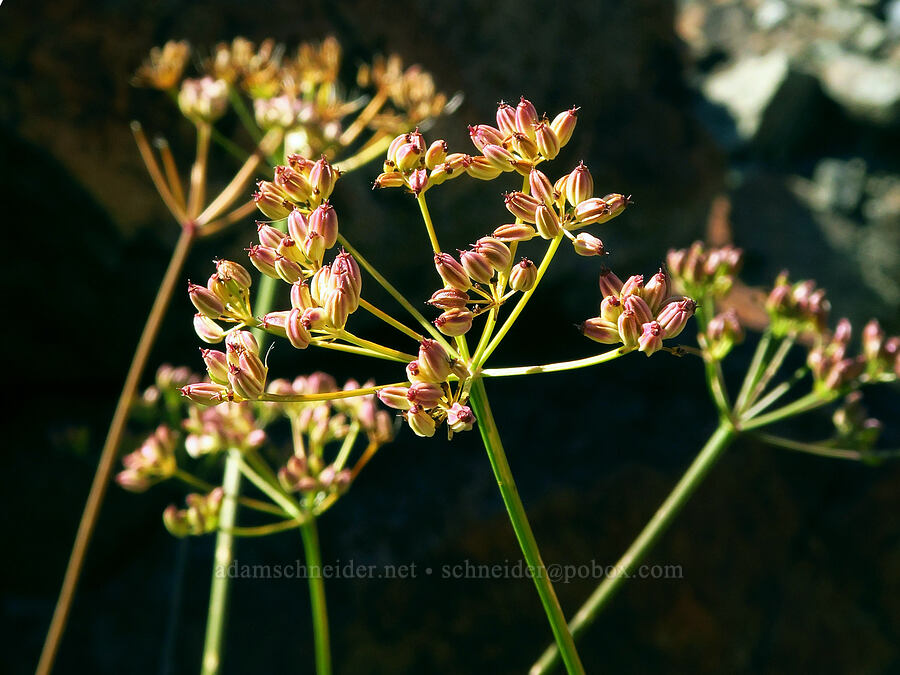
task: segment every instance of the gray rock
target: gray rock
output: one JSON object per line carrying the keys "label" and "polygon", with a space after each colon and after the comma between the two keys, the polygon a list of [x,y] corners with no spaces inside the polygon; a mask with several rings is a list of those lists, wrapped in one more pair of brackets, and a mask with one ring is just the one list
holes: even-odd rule
{"label": "gray rock", "polygon": [[860,204],[866,184],[866,177],[867,169],[866,162],[860,158],[856,158],[846,161],[828,158],[820,161],[815,168],[813,177],[814,189],[809,205],[816,210],[834,210],[846,213],[853,213]]}
{"label": "gray rock", "polygon": [[709,76],[702,85],[702,90],[707,99],[725,108],[733,119],[738,135],[742,142],[765,147],[775,147],[788,141],[796,131],[796,123],[808,109],[815,92],[815,83],[813,78],[794,69],[788,56],[781,52],[773,52],[763,56],[746,57]]}
{"label": "gray rock", "polygon": [[782,24],[790,15],[790,11],[787,3],[782,0],[765,0],[757,9],[754,15],[754,21],[757,26],[764,30],[770,30]]}
{"label": "gray rock", "polygon": [[834,100],[844,107],[854,116],[880,124],[890,124],[900,121],[900,65],[887,61],[880,62],[859,55],[844,52],[840,56],[830,59],[821,65],[821,78],[824,89]]}

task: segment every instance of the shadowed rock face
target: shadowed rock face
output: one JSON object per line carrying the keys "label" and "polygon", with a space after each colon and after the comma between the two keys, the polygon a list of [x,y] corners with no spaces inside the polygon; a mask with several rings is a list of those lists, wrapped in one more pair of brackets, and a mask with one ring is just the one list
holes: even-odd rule
{"label": "shadowed rock face", "polygon": [[[113,401],[176,232],[143,170],[128,129],[131,118],[168,137],[185,172],[193,152],[191,131],[163,96],[127,84],[150,46],[181,36],[201,47],[239,34],[294,42],[333,33],[343,42],[350,66],[378,51],[395,51],[432,71],[442,90],[467,94],[461,110],[428,133],[468,152],[467,124],[491,120],[497,99],[527,94],[543,113],[582,105],[575,138],[551,168],[560,175],[584,158],[599,190],[633,193],[638,204],[599,234],[612,254],[606,262],[622,273],[651,273],[669,248],[702,236],[710,199],[723,191],[731,197],[735,241],[748,250],[748,281],[764,285],[785,265],[829,288],[837,312],[860,320],[876,312],[895,333],[900,327],[897,301],[879,293],[885,277],[896,277],[897,156],[897,126],[870,124],[817,84],[798,98],[793,84],[814,76],[791,60],[759,113],[772,134],[736,144],[732,94],[706,101],[702,82],[716,63],[724,69],[769,51],[745,52],[744,9],[720,2],[699,22],[699,3],[582,3],[564,11],[533,3],[333,3],[257,5],[237,2],[85,3],[60,0],[36,9],[20,3],[0,8],[0,155],[6,159],[2,193],[10,244],[27,232],[31,255],[11,258],[9,305],[33,320],[10,328],[20,340],[9,381],[20,383],[0,467],[8,477],[8,546],[4,562],[4,631],[18,648],[10,672],[32,672]],[[582,646],[588,671],[635,672],[882,671],[891,668],[900,636],[900,603],[897,511],[900,475],[894,465],[875,469],[791,456],[743,442],[727,455],[651,560],[684,567],[682,581],[639,581],[627,586]],[[518,553],[476,434],[422,442],[406,434],[379,456],[322,527],[325,559],[377,564],[418,562],[421,575],[412,580],[340,580],[328,584],[337,672],[523,672],[550,637],[529,581],[447,580],[421,574],[421,567],[518,560]],[[622,360],[600,370],[489,384],[495,411],[547,562],[612,564],[656,507],[710,431],[714,418],[696,363],[659,356]],[[175,672],[197,672],[212,551],[210,540],[174,541],[162,530],[159,513],[181,493],[165,485],[139,498],[111,489],[60,663],[61,672]],[[295,581],[247,581],[236,584],[226,660],[230,672],[278,672],[312,665],[305,586]],[[365,171],[340,183],[341,225],[371,251],[400,287],[422,302],[433,292],[428,247],[413,204],[401,194],[372,193]],[[429,195],[438,230],[460,247],[502,222],[505,184],[458,181]],[[525,315],[564,328],[597,311],[596,261],[565,255]],[[527,330],[510,337],[498,366],[587,355],[592,348],[573,330],[545,335],[539,359]],[[187,298],[176,299],[153,359],[199,366]],[[193,253],[186,274],[201,278],[215,255],[239,257],[254,231],[250,220]],[[295,535],[242,543],[237,556],[246,563],[291,563],[300,554]],[[284,369],[330,369],[338,378],[369,375],[368,363],[317,354],[316,362],[292,360],[274,350]],[[750,21],[787,31],[797,10],[765,2]],[[581,578],[558,588],[564,608],[571,613],[595,582]],[[798,437],[828,435],[826,417],[785,430]],[[886,48],[858,48],[864,26],[840,48],[876,61]],[[214,175],[223,183],[234,168],[228,156],[214,154]],[[872,414],[890,420],[890,399],[874,397]],[[360,333],[393,341],[377,323],[361,323]],[[772,33],[774,46],[793,46],[797,33]],[[225,118],[221,130],[246,144],[234,119]],[[183,590],[172,624],[172,590]],[[697,51],[691,29],[712,46]],[[375,366],[376,379],[396,374]],[[565,401],[548,414],[546,401]]]}

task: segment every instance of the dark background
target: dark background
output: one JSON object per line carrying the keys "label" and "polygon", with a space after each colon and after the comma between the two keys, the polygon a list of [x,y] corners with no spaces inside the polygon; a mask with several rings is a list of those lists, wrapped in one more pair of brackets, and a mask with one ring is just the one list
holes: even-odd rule
{"label": "dark background", "polygon": [[[876,312],[892,332],[900,330],[897,310],[866,283],[866,256],[835,239],[788,186],[795,177],[810,179],[821,157],[864,157],[870,169],[897,176],[899,127],[862,122],[816,91],[806,115],[776,144],[730,146],[721,132],[722,114],[703,101],[694,84],[727,53],[696,56],[675,32],[676,8],[669,2],[528,3],[210,2],[7,2],[0,9],[0,193],[6,233],[5,441],[0,463],[3,478],[2,637],[7,672],[30,672],[34,668],[106,429],[130,357],[177,232],[150,184],[130,136],[128,121],[140,118],[150,134],[166,133],[184,169],[192,156],[191,130],[161,93],[130,88],[128,80],[151,46],[184,37],[201,49],[236,35],[296,42],[334,34],[344,44],[347,73],[374,53],[393,51],[431,71],[444,92],[465,92],[462,108],[427,133],[468,152],[467,123],[492,122],[496,101],[526,95],[551,115],[574,104],[582,106],[575,137],[551,169],[557,175],[584,158],[600,192],[634,193],[637,206],[599,232],[620,275],[653,273],[668,249],[702,237],[711,200],[722,193],[731,197],[736,242],[747,249],[746,279],[762,286],[787,265],[796,279],[812,275],[830,289],[835,312],[859,322]],[[579,645],[588,672],[900,672],[900,466],[876,468],[792,454],[741,440],[722,460],[648,561],[683,566],[683,580],[631,581]],[[637,355],[595,370],[488,383],[493,407],[546,563],[613,563],[651,515],[715,425],[698,363],[661,354],[649,360]],[[199,668],[213,538],[176,541],[162,527],[160,511],[182,493],[163,485],[140,497],[111,487],[58,661],[57,672],[195,672]],[[422,441],[406,431],[369,466],[351,492],[320,522],[324,561],[427,566],[514,562],[520,556],[477,433]],[[421,575],[413,580],[333,580],[327,586],[336,672],[524,672],[551,637],[530,581],[444,580]],[[235,583],[224,672],[313,672],[307,589],[303,582],[242,580]],[[345,177],[334,196],[343,229],[411,297],[422,301],[435,289],[427,242],[413,201],[398,191],[371,193],[374,168]],[[597,262],[564,252],[494,364],[544,363],[595,352],[570,326],[595,311]],[[500,194],[516,181],[508,176],[489,184],[462,179],[428,195],[444,246],[462,246],[505,220]],[[339,377],[395,378],[395,369],[363,360],[275,349],[272,372],[287,375],[325,368]],[[199,366],[187,297],[177,294],[150,362]],[[216,255],[238,259],[253,234],[251,220],[198,245],[187,263],[186,276],[205,278]],[[290,564],[302,553],[297,535],[239,542],[240,562]],[[869,397],[871,412],[888,423],[884,446],[898,446],[896,388]],[[829,418],[820,414],[784,429],[785,435],[819,440],[831,434]],[[572,613],[595,585],[592,579],[556,586],[566,613]],[[213,154],[213,179],[223,184],[236,167],[226,155]],[[732,381],[741,376],[753,346],[752,338],[727,369]],[[383,329],[360,316],[357,333],[379,337]],[[221,128],[243,141],[234,119],[226,117]]]}

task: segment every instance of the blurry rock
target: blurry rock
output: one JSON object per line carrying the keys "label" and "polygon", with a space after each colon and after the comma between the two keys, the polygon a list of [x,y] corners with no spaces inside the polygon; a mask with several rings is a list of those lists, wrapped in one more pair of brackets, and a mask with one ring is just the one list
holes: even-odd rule
{"label": "blurry rock", "polygon": [[884,61],[880,62],[858,55],[844,52],[839,56],[823,62],[821,71],[823,87],[832,98],[847,109],[849,113],[859,118],[880,124],[887,125],[900,121],[900,64]]}
{"label": "blurry rock", "polygon": [[757,9],[754,15],[754,21],[757,26],[764,30],[769,30],[776,27],[781,24],[789,17],[790,13],[788,5],[782,0],[765,0]]}
{"label": "blurry rock", "polygon": [[869,54],[877,51],[886,43],[888,36],[888,31],[885,25],[879,21],[870,18],[863,24],[853,37],[851,44],[858,51]]}
{"label": "blurry rock", "polygon": [[867,166],[864,160],[857,158],[845,161],[837,159],[827,158],[820,161],[815,168],[813,178],[815,187],[810,200],[810,206],[816,210],[834,210],[846,213],[853,213],[858,207],[861,201],[866,183]]}
{"label": "blurry rock", "polygon": [[892,0],[886,4],[884,12],[887,30],[892,37],[896,37],[900,36],[900,0]]}
{"label": "blurry rock", "polygon": [[773,52],[762,56],[746,57],[709,76],[702,85],[703,92],[709,100],[724,107],[732,117],[741,143],[769,149],[787,144],[797,132],[797,123],[808,111],[816,91],[815,79],[794,69],[788,56],[780,52]]}

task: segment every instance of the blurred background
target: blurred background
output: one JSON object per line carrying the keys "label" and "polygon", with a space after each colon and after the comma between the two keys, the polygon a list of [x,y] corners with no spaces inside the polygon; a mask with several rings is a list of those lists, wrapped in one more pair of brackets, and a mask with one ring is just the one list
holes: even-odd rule
{"label": "blurred background", "polygon": [[[492,122],[497,101],[525,95],[550,116],[574,104],[582,106],[574,139],[551,167],[555,177],[585,159],[599,192],[633,193],[637,205],[597,232],[612,254],[606,262],[622,276],[653,273],[669,249],[704,237],[712,203],[730,204],[734,241],[746,250],[745,280],[764,287],[785,267],[828,288],[835,316],[880,317],[889,333],[900,329],[900,1],[706,0],[568,3],[564,9],[538,2],[450,3],[163,1],[152,3],[8,0],[0,10],[0,194],[7,234],[7,376],[13,387],[0,462],[5,530],[0,573],[5,671],[27,673],[35,666],[114,403],[178,229],[152,188],[128,130],[131,119],[168,138],[183,168],[193,154],[193,131],[164,95],[128,85],[151,46],[186,38],[202,51],[237,35],[295,43],[335,35],[344,46],[347,77],[372,54],[393,52],[430,70],[443,92],[464,92],[463,105],[426,134],[468,153],[467,123]],[[900,672],[900,462],[876,467],[802,456],[740,440],[725,456],[648,561],[682,566],[683,580],[631,580],[580,644],[588,672]],[[599,369],[488,383],[494,411],[546,562],[612,564],[649,518],[715,425],[698,363],[661,354],[649,360],[637,355]],[[140,497],[111,486],[58,661],[58,672],[192,673],[200,666],[213,538],[176,541],[162,528],[161,510],[183,493],[165,484]],[[381,452],[350,492],[320,523],[324,561],[430,566],[514,562],[520,555],[477,433],[421,441],[407,431]],[[531,581],[446,580],[422,576],[409,580],[331,580],[327,584],[336,672],[523,673],[551,638]],[[224,672],[312,672],[312,642],[305,582],[239,579],[235,582]],[[344,231],[412,298],[424,301],[437,285],[415,203],[399,191],[371,192],[375,166],[342,179],[334,198]],[[574,358],[597,351],[570,327],[596,311],[598,263],[566,253],[558,261],[494,363],[505,366]],[[463,246],[506,220],[500,194],[516,182],[508,176],[490,183],[462,179],[428,195],[445,246]],[[287,375],[325,369],[340,377],[388,379],[395,370],[368,360],[275,349],[272,372]],[[175,297],[145,381],[163,361],[201,369],[186,293]],[[256,230],[249,219],[194,249],[184,275],[204,279],[217,255],[239,260]],[[300,554],[299,537],[289,533],[238,544],[240,563],[292,563]],[[897,388],[866,395],[870,413],[886,422],[885,448],[900,445]],[[784,435],[817,440],[831,435],[831,421],[822,413],[783,428]],[[556,587],[564,608],[571,615],[596,583],[584,578]],[[214,150],[212,177],[224,184],[236,167],[231,157]],[[729,361],[727,374],[737,386],[755,338]],[[380,326],[355,316],[359,334],[393,340]],[[220,128],[250,147],[230,116]],[[135,426],[125,448],[135,447],[145,429]]]}

